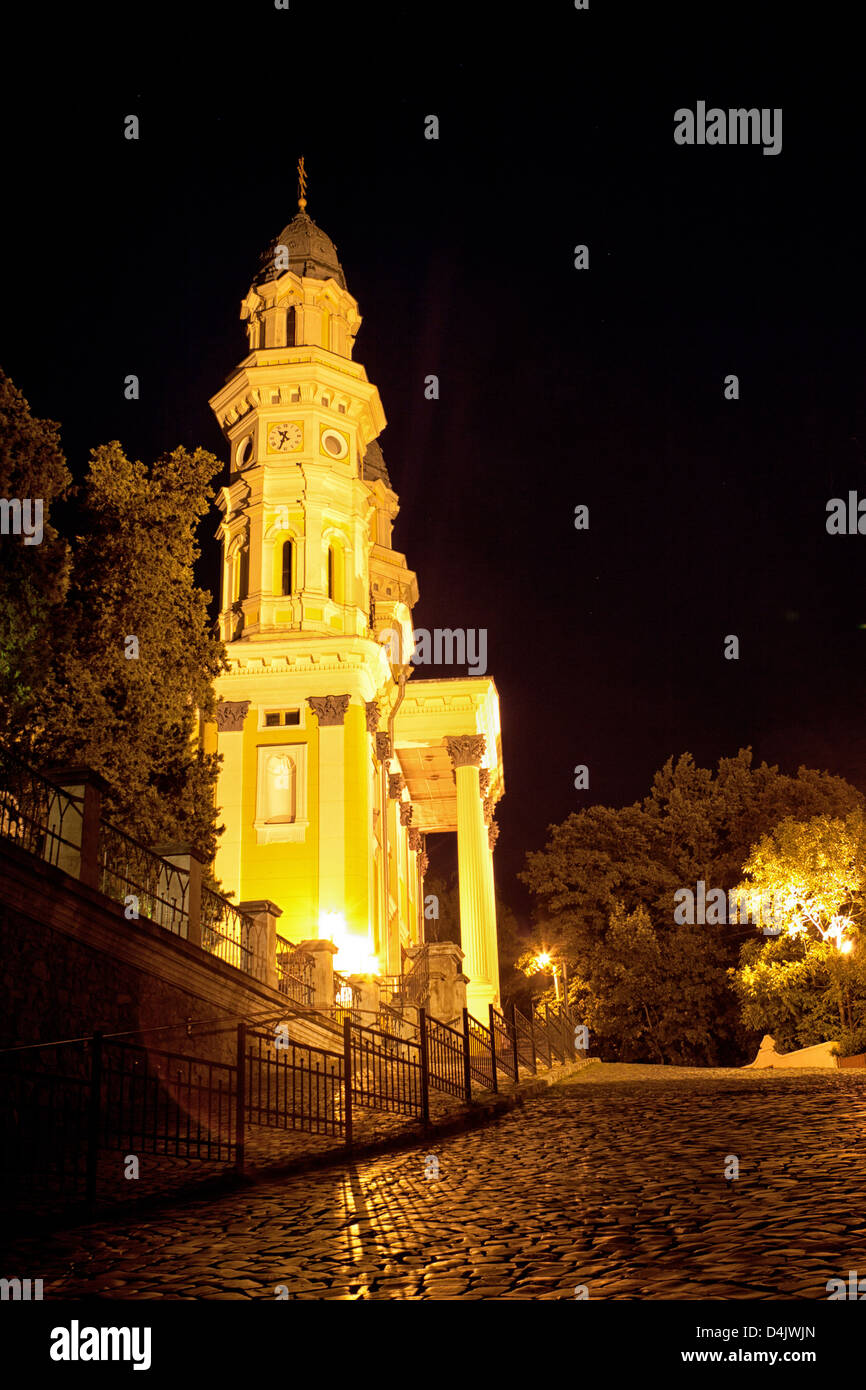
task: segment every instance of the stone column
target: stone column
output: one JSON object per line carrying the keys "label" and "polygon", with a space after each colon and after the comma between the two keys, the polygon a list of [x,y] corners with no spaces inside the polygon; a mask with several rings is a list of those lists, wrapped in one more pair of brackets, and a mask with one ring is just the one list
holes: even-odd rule
{"label": "stone column", "polygon": [[490,852],[480,790],[479,765],[485,749],[484,735],[464,735],[445,739],[454,768],[457,790],[457,822],[460,919],[465,971],[469,978],[467,994],[469,1012],[483,1022],[487,1015],[488,1004],[498,1001],[495,903],[491,897],[492,875],[488,864]]}
{"label": "stone column", "polygon": [[307,702],[318,719],[319,768],[318,844],[319,848],[319,875],[318,906],[319,914],[333,912],[344,914],[345,894],[345,735],[344,722],[350,699],[349,694],[307,698]]}
{"label": "stone column", "polygon": [[256,900],[237,903],[238,910],[252,918],[254,939],[250,942],[254,959],[254,975],[273,989],[278,989],[278,978],[276,966],[277,934],[277,920],[282,914],[282,909],[269,900]]}
{"label": "stone column", "polygon": [[334,1003],[334,974],[333,959],[339,949],[331,940],[317,938],[305,940],[297,944],[297,949],[312,957],[313,961],[313,1008],[324,1011],[333,1009]]}

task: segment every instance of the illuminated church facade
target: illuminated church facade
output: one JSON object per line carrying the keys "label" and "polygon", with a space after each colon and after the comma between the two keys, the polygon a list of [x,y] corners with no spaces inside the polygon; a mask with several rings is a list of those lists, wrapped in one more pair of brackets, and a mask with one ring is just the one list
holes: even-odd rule
{"label": "illuminated church facade", "polygon": [[400,974],[409,949],[425,942],[425,902],[426,836],[457,833],[461,935],[469,1008],[481,1018],[499,998],[493,856],[496,804],[504,791],[499,705],[495,684],[486,676],[423,679],[411,661],[418,580],[392,541],[398,505],[378,439],[387,422],[378,391],[352,353],[361,318],[332,242],[307,215],[302,172],[299,212],[270,246],[241,308],[249,352],[210,402],[229,448],[229,482],[219,492],[222,587],[219,622],[229,667],[217,681],[218,711],[206,743],[223,755],[216,798],[224,828],[214,870],[240,902],[272,902],[280,908],[279,934],[293,942],[326,936],[340,948],[334,964],[346,973]]}

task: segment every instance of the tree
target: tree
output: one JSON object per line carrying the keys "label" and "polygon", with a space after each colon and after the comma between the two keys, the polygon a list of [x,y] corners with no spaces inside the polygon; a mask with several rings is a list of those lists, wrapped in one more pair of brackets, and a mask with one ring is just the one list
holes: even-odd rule
{"label": "tree", "polygon": [[39,533],[34,524],[41,508],[41,539],[30,545],[22,533],[1,535],[2,561],[0,568],[0,746],[27,754],[40,713],[40,699],[49,676],[55,635],[62,623],[61,611],[68,584],[69,566],[68,545],[51,523],[52,512],[68,493],[72,481],[60,445],[58,424],[33,417],[24,396],[0,369],[0,497],[11,503],[28,502],[34,541]]}
{"label": "tree", "polygon": [[85,763],[107,779],[106,815],[145,843],[189,839],[211,857],[216,849],[214,789],[219,758],[204,753],[196,737],[198,718],[214,717],[213,679],[223,667],[224,649],[212,630],[206,613],[210,596],[196,587],[192,568],[199,553],[194,532],[213,495],[210,485],[221,464],[210,452],[176,449],[149,466],[128,460],[116,441],[94,450],[83,492],[83,531],[74,544],[71,578],[44,703],[44,717],[36,741],[43,760]]}
{"label": "tree", "polygon": [[[844,816],[864,805],[862,794],[839,777],[802,767],[794,777],[764,763],[754,767],[750,749],[741,749],[734,758],[721,759],[716,770],[698,767],[689,753],[668,761],[655,777],[648,797],[626,808],[591,807],[550,828],[546,847],[528,854],[523,879],[537,896],[539,914],[560,924],[571,977],[594,1003],[603,1022],[622,1006],[627,986],[638,994],[639,972],[622,968],[615,978],[606,964],[633,936],[644,954],[648,950],[647,923],[655,935],[665,973],[680,984],[667,992],[658,985],[654,1004],[682,1030],[681,1056],[703,1061],[714,1054],[721,1059],[739,1059],[749,1044],[733,994],[726,984],[725,969],[735,965],[743,933],[739,925],[683,927],[674,923],[674,893],[702,882],[727,894],[738,884],[753,843],[787,817]],[[608,1028],[603,1036],[627,1038],[630,1049],[643,1048],[645,1056],[672,1055],[678,1044],[659,1017],[653,1039],[625,1024],[618,1034]]]}
{"label": "tree", "polygon": [[859,807],[844,818],[822,815],[803,822],[789,816],[754,845],[744,866],[745,878],[735,891],[751,904],[771,902],[774,926],[790,934],[805,934],[813,939],[836,941],[837,948],[858,938],[863,917],[866,882],[866,821]]}
{"label": "tree", "polygon": [[589,1028],[591,1041],[598,1038],[602,1053],[633,1061],[648,1056],[654,1060],[682,1064],[696,1061],[715,1065],[722,1052],[717,1031],[717,1006],[726,984],[724,949],[719,937],[700,927],[685,927],[672,932],[657,929],[644,906],[631,913],[615,908],[604,939],[591,948],[584,979],[583,1020]]}
{"label": "tree", "polygon": [[859,807],[843,818],[824,815],[801,822],[789,816],[756,843],[744,865],[745,878],[736,891],[748,902],[770,901],[774,928],[782,933],[776,940],[751,940],[744,945],[738,969],[730,972],[745,1022],[772,1034],[779,1045],[788,1049],[839,1037],[845,1051],[866,1047],[866,959],[861,936],[866,896],[866,821]]}
{"label": "tree", "polygon": [[770,941],[752,939],[743,946],[739,968],[730,972],[745,1024],[759,1032],[771,1034],[782,1052],[837,1038],[843,1056],[866,1050],[866,962],[861,952],[843,956],[833,944],[811,940],[805,934],[786,935]]}

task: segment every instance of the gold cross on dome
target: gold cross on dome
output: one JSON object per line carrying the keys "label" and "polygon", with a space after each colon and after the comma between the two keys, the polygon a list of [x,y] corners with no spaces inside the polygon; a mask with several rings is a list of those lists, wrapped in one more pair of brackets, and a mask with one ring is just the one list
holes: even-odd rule
{"label": "gold cross on dome", "polygon": [[299,191],[298,206],[301,211],[305,210],[307,201],[306,196],[306,174],[304,164],[304,156],[299,159],[298,166],[298,183]]}

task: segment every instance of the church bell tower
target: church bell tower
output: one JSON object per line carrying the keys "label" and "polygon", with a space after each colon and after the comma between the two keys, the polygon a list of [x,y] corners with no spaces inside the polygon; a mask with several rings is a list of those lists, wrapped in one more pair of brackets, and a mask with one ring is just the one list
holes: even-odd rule
{"label": "church bell tower", "polygon": [[[351,355],[362,320],[333,243],[306,212],[306,178],[300,161],[298,213],[271,243],[240,309],[249,351],[210,402],[229,447],[229,479],[219,492],[222,589],[218,626],[228,651],[229,671],[218,679],[217,747],[223,757],[217,797],[224,827],[215,872],[240,901],[271,901],[281,908],[279,932],[292,941],[328,935],[341,947],[340,967],[399,971],[399,942],[389,881],[386,783],[389,717],[405,681],[411,650],[412,608],[418,597],[416,579],[390,541],[398,506],[377,438],[387,423],[378,390]],[[401,918],[417,916],[417,902],[407,903]]]}

